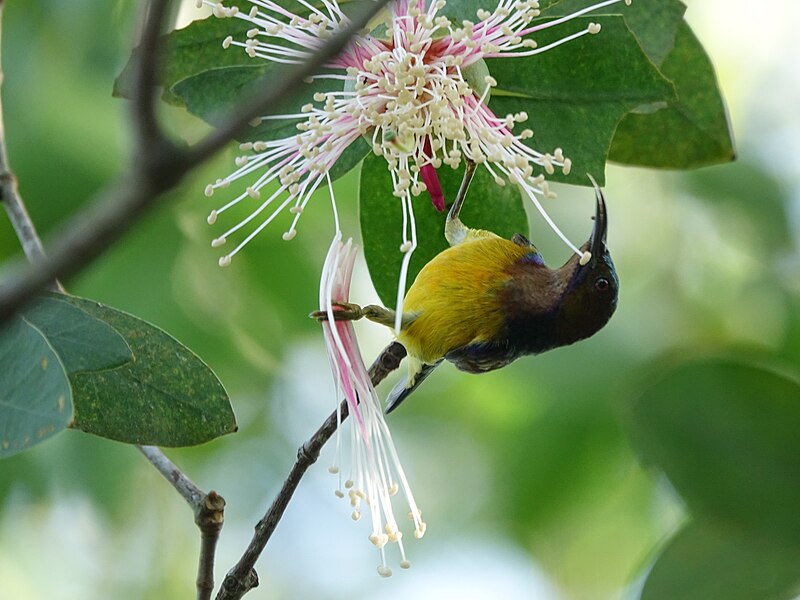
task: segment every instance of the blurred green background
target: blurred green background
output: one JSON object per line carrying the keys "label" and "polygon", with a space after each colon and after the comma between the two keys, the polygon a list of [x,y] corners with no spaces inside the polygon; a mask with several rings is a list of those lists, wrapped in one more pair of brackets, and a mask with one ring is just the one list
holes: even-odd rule
{"label": "blurred green background", "polygon": [[[686,17],[713,58],[729,108],[739,154],[737,163],[683,174],[608,167],[609,242],[621,279],[620,307],[610,324],[593,339],[480,376],[463,375],[448,365],[438,370],[389,421],[429,529],[425,539],[407,545],[414,568],[383,581],[374,572],[378,561],[363,523],[354,524],[333,493],[335,482],[324,468],[330,449],[304,481],[258,566],[262,585],[247,598],[491,598],[596,599],[636,597],[654,558],[693,513],[659,470],[642,463],[635,451],[653,437],[632,425],[631,407],[656,374],[690,356],[731,355],[795,375],[800,369],[800,77],[795,25],[800,19],[800,6],[789,0],[765,0],[755,9],[743,0],[692,0]],[[201,193],[206,184],[232,169],[234,152],[229,151],[195,174],[107,254],[66,286],[70,291],[136,314],[162,327],[205,358],[230,391],[241,431],[203,446],[167,452],[202,488],[218,490],[229,502],[218,557],[217,580],[238,557],[294,459],[295,450],[332,409],[332,385],[319,328],[305,316],[316,305],[319,271],[333,231],[329,205],[324,199],[304,215],[296,240],[283,243],[281,222],[254,240],[229,269],[219,269],[205,217],[213,206]],[[71,431],[0,464],[0,599],[153,599],[192,598],[198,536],[187,507],[133,448]],[[111,97],[112,81],[129,55],[138,2],[91,0],[19,0],[6,2],[2,39],[3,95],[9,155],[32,217],[45,237],[120,172],[130,145],[125,102]],[[586,189],[561,188],[550,212],[572,239],[585,238],[594,199]],[[657,389],[668,398],[736,396],[736,383],[701,370],[689,381],[664,380]],[[357,233],[354,173],[337,183],[344,232]],[[537,217],[532,219],[532,236],[550,264],[562,263],[567,253]],[[162,107],[166,123],[189,142],[204,134],[207,126],[179,111]],[[379,326],[358,324],[367,362],[387,343],[390,335]],[[19,258],[18,244],[5,218],[0,218],[0,260]],[[376,301],[362,261],[357,267],[352,298],[361,303]],[[702,431],[726,420],[725,404],[718,412],[698,410],[692,423]],[[684,530],[679,541],[691,549],[716,548],[703,532]],[[789,567],[775,562],[764,576],[764,598]],[[718,566],[721,579],[737,572],[734,552]],[[183,23],[197,16],[193,0],[178,15]],[[788,550],[777,554],[791,565],[800,564]],[[675,592],[674,598],[721,596]],[[694,561],[700,576],[714,571]],[[648,457],[659,464],[657,448]]]}

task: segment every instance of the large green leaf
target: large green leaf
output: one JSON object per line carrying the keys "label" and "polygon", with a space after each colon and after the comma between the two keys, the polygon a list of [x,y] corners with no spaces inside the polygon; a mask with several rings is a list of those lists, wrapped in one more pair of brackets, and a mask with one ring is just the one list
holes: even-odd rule
{"label": "large green leaf", "polygon": [[714,599],[737,600],[788,600],[800,594],[800,548],[761,535],[741,531],[734,528],[702,522],[691,522],[670,540],[650,570],[641,593],[641,600],[709,600]]}
{"label": "large green leaf", "polygon": [[[649,59],[621,17],[603,16],[590,18],[580,17],[570,22],[574,31],[587,27],[590,21],[601,23],[602,29],[598,35],[587,35],[538,55],[526,58],[487,60],[490,72],[498,80],[498,87],[493,90],[490,106],[499,115],[524,111],[530,116],[526,125],[533,129],[532,146],[543,152],[551,152],[558,146],[573,160],[573,169],[568,177],[557,172],[549,178],[587,186],[586,173],[591,173],[603,185],[606,158],[616,126],[627,112],[642,105],[671,101],[675,91]],[[537,34],[537,41],[540,47],[562,38],[565,33],[556,27]]]}
{"label": "large green leaf", "polygon": [[632,428],[634,440],[643,458],[662,469],[697,517],[728,523],[741,528],[787,538],[800,545],[800,521],[797,517],[800,493],[800,385],[794,380],[761,368],[725,359],[706,358],[694,360],[672,369],[650,384],[632,407]]}
{"label": "large green leaf", "polygon": [[[222,43],[229,35],[239,41],[246,39],[246,32],[254,27],[253,23],[239,18],[215,18],[214,16],[192,22],[184,28],[173,31],[163,37],[162,41],[164,49],[159,77],[164,91],[162,97],[168,103],[180,106],[184,104],[183,99],[172,91],[173,86],[180,81],[210,70],[236,66],[262,66],[267,64],[265,60],[251,57],[240,47],[223,48]],[[133,95],[133,78],[135,67],[140,59],[141,49],[136,47],[114,83],[112,95],[130,99]],[[282,0],[278,2],[301,16],[309,12],[295,2]],[[240,10],[249,11],[253,4],[244,0],[226,0],[225,6],[239,6]],[[339,0],[339,4],[346,7],[345,12],[352,10],[351,6],[359,3],[352,0]],[[309,3],[318,7],[323,6],[319,0]],[[281,40],[272,40],[274,44]]]}
{"label": "large green leaf", "polygon": [[650,114],[630,113],[619,124],[609,155],[610,159],[622,163],[661,168],[686,169],[733,160],[735,155],[726,109],[720,94],[713,66],[702,46],[686,23],[682,23],[677,34],[674,48],[664,60],[661,67],[662,73],[673,81],[679,97],[667,107]]}
{"label": "large green leaf", "polygon": [[[400,200],[394,196],[391,177],[385,158],[370,153],[362,165],[359,192],[359,209],[364,252],[374,286],[383,303],[389,308],[396,305],[398,280],[403,256],[399,249],[403,241],[403,218]],[[462,221],[470,227],[490,230],[509,239],[515,233],[527,233],[528,223],[518,187],[512,185],[498,186],[486,170],[479,167],[470,187],[469,199],[465,202],[461,215]],[[448,247],[444,236],[445,212],[437,212],[426,192],[413,199],[418,246],[411,259],[406,289],[410,286],[420,269],[437,254]],[[445,199],[451,202],[455,197],[463,175],[463,167],[457,171],[443,166],[438,172]]]}
{"label": "large green leaf", "polygon": [[38,298],[22,311],[25,319],[39,329],[57,353],[67,372],[71,376],[78,372],[99,370],[113,368],[133,360],[131,351],[124,339],[114,328],[64,300],[62,296],[54,294]]}
{"label": "large green leaf", "polygon": [[[251,64],[225,67],[207,70],[177,82],[172,89],[185,105],[188,111],[213,125],[219,124],[240,103],[242,99],[262,85],[265,78],[279,78],[282,66],[272,64]],[[290,115],[299,114],[303,105],[311,102],[316,92],[341,91],[341,82],[325,79],[302,84],[296,93],[274,108],[273,113]],[[302,119],[266,119],[259,122],[238,139],[242,141],[252,141],[271,140],[298,135],[297,125]],[[344,175],[360,162],[370,150],[370,146],[359,138],[344,151],[330,172],[331,179],[335,180]]]}
{"label": "large green leaf", "polygon": [[128,314],[85,299],[64,295],[64,300],[110,325],[124,337],[134,354],[135,360],[115,369],[74,374],[71,379],[74,392],[75,416],[72,426],[83,431],[123,442],[167,446],[182,446],[198,444],[236,430],[235,420],[226,391],[210,368],[188,349],[160,329]]}
{"label": "large green leaf", "polygon": [[[222,67],[206,70],[177,82],[171,89],[181,99],[188,111],[213,125],[217,125],[239,105],[244,97],[252,94],[268,79],[281,77],[284,66],[272,63],[254,62],[250,64]],[[280,115],[285,114],[289,115],[300,114],[303,105],[312,101],[314,93],[343,89],[340,81],[324,79],[302,84],[297,92],[274,107],[272,113]],[[297,135],[296,124],[302,119],[268,119],[261,121],[240,137],[240,141],[268,140]]]}
{"label": "large green leaf", "polygon": [[66,371],[58,356],[41,331],[21,317],[14,317],[0,332],[0,443],[0,457],[5,457],[22,451],[50,437],[66,428],[72,419],[72,395]]}
{"label": "large green leaf", "polygon": [[[629,7],[620,2],[589,13],[589,17],[612,14],[621,15],[651,61],[659,67],[674,46],[675,36],[682,22],[686,7],[680,0],[649,0],[633,2]],[[596,0],[559,0],[551,7],[542,10],[542,17],[561,17],[596,4]]]}

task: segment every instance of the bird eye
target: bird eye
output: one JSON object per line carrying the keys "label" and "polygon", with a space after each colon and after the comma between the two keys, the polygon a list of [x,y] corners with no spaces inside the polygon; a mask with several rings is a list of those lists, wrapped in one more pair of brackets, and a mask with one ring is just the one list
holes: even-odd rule
{"label": "bird eye", "polygon": [[610,286],[609,282],[606,278],[600,277],[595,282],[595,286],[596,290],[600,292],[604,292],[608,290]]}

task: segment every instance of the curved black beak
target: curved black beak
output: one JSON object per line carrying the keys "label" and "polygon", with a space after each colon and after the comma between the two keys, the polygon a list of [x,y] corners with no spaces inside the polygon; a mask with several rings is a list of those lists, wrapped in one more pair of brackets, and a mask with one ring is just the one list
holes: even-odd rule
{"label": "curved black beak", "polygon": [[596,195],[596,212],[594,225],[589,244],[589,251],[592,256],[591,261],[592,263],[606,252],[607,218],[607,212],[604,197],[600,188],[592,176],[588,175],[594,187]]}

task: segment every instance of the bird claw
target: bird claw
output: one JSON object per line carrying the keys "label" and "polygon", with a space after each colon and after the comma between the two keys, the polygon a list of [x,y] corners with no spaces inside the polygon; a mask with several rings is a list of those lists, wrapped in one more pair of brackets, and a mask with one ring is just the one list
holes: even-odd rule
{"label": "bird claw", "polygon": [[[332,302],[334,321],[352,321],[361,319],[364,315],[363,310],[359,305],[346,302]],[[318,310],[310,313],[309,317],[316,320],[321,323],[329,320],[329,315],[327,311],[323,310]]]}

